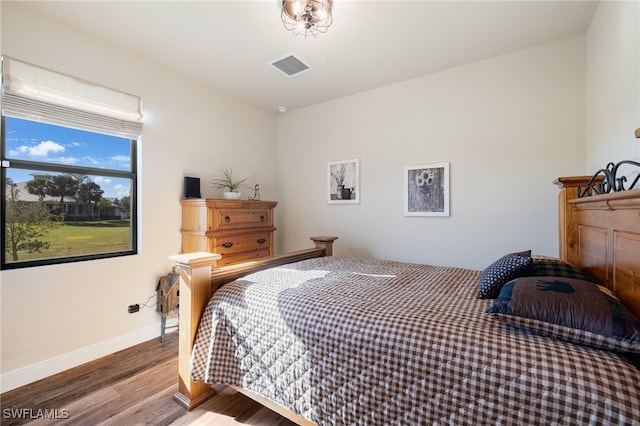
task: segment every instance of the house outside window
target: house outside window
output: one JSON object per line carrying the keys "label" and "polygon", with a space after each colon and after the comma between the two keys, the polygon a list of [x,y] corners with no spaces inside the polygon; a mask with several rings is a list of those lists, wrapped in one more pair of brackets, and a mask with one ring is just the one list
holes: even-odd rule
{"label": "house outside window", "polygon": [[[137,216],[136,211],[137,189],[136,156],[137,140],[142,128],[139,98],[79,80],[3,56],[2,127],[0,153],[2,158],[1,213],[3,247],[1,269],[9,269],[137,254]],[[60,97],[60,86],[71,92]],[[50,89],[52,96],[47,97],[45,89]],[[29,85],[40,89],[29,91]],[[62,82],[56,87],[58,76]],[[31,92],[39,94],[34,99]]]}

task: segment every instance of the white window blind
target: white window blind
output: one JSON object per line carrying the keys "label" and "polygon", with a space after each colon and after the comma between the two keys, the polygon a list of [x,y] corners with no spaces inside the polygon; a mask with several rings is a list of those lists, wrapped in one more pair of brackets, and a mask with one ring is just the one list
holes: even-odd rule
{"label": "white window blind", "polygon": [[142,131],[142,117],[140,97],[97,85],[87,81],[39,67],[7,56],[2,56],[2,114],[19,118],[134,139],[138,139]]}

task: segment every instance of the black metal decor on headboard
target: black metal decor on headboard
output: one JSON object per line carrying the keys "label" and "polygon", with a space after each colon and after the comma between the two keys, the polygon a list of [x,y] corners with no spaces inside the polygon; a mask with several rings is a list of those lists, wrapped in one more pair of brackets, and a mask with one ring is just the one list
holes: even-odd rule
{"label": "black metal decor on headboard", "polygon": [[[628,181],[626,176],[617,177],[618,168],[622,165],[631,165],[640,168],[640,163],[630,160],[624,160],[615,164],[612,162],[608,163],[606,167],[597,171],[585,186],[584,189],[579,187],[577,193],[580,198],[587,196],[603,194],[613,191],[615,192],[633,189],[640,180],[640,171],[628,188],[625,188],[625,183]],[[604,179],[597,179],[602,174],[604,174]]]}

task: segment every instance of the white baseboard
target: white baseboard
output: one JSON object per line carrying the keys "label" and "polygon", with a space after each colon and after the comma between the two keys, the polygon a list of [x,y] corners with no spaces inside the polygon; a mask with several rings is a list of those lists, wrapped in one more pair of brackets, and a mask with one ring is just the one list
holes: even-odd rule
{"label": "white baseboard", "polygon": [[135,345],[155,338],[159,338],[160,333],[159,326],[154,325],[105,341],[62,355],[55,357],[12,371],[5,373],[0,376],[0,393],[3,393],[91,361]]}

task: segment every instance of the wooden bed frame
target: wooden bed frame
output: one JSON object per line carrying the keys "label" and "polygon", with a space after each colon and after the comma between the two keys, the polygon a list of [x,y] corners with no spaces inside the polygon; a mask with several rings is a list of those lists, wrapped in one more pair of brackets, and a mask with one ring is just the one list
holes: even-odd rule
{"label": "wooden bed frame", "polygon": [[[180,308],[181,314],[179,320],[179,390],[174,396],[175,400],[189,410],[197,406],[211,397],[217,392],[204,382],[194,382],[191,378],[190,362],[192,349],[200,319],[213,292],[221,286],[253,272],[298,261],[332,255],[333,242],[338,238],[333,236],[319,236],[310,238],[315,244],[314,248],[293,252],[243,263],[224,266],[212,269],[221,255],[209,253],[191,253],[183,255],[170,256],[176,262],[180,276]],[[287,410],[257,395],[238,389],[257,401],[279,413],[288,416],[300,424],[312,424],[302,417],[293,415]]]}
{"label": "wooden bed frame", "polygon": [[[640,315],[640,189],[577,199],[577,190],[588,182],[591,176],[557,178],[555,182],[561,189],[559,196],[560,250],[559,257],[587,271],[613,290],[636,315]],[[332,243],[338,237],[311,237],[315,244],[315,249],[304,250],[251,262],[212,269],[215,264],[215,255],[208,253],[172,257],[177,263],[181,278],[180,289],[180,304],[179,345],[179,390],[173,398],[187,409],[192,409],[215,394],[214,390],[203,382],[192,382],[190,374],[190,361],[193,343],[200,318],[214,290],[223,285],[254,271],[306,259],[332,255]],[[234,387],[237,390],[296,423],[303,425],[315,424],[256,394]]]}

